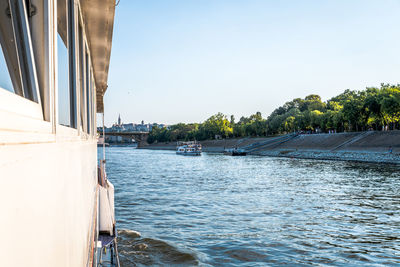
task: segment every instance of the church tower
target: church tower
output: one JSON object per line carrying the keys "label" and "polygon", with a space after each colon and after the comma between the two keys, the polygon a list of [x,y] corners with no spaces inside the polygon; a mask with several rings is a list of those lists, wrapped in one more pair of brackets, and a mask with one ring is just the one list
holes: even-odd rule
{"label": "church tower", "polygon": [[121,124],[121,120],[120,115],[119,113],[118,122],[119,127]]}

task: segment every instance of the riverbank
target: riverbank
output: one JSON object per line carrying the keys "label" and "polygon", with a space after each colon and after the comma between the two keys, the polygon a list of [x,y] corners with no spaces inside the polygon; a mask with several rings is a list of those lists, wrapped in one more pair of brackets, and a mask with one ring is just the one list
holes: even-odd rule
{"label": "riverbank", "polygon": [[[357,132],[330,134],[311,134],[289,135],[276,137],[254,138],[229,139],[223,140],[208,140],[200,142],[202,144],[204,152],[209,152],[222,153],[225,149],[230,148],[237,147],[246,149],[250,155],[298,158],[317,159],[336,160],[370,162],[381,163],[400,164],[400,131],[369,131],[367,132]],[[143,146],[139,148],[146,149],[169,150],[175,150],[176,146],[174,141],[169,143],[160,143]]]}

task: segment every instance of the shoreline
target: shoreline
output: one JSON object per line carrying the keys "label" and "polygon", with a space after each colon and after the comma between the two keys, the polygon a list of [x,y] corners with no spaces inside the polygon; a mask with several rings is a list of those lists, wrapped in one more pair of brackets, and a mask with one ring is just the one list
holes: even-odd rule
{"label": "shoreline", "polygon": [[[288,152],[283,155],[278,152],[267,153],[259,154],[259,156],[276,157],[280,157],[302,159],[325,160],[336,161],[359,162],[368,163],[391,164],[400,164],[400,154],[396,153],[394,154],[374,152],[361,151],[357,152],[353,151],[333,152],[304,151],[295,151],[293,152]],[[257,155],[256,153],[252,155]]]}
{"label": "shoreline", "polygon": [[[391,131],[383,132],[372,131],[368,132],[357,132],[330,134],[296,135],[289,135],[277,137],[246,138],[219,140],[209,140],[201,141],[203,148],[203,152],[223,153],[225,149],[236,147],[249,149],[248,155],[275,157],[328,160],[388,164],[400,164],[400,131]],[[175,142],[151,144],[139,147],[137,149],[164,150],[175,150],[176,146]]]}

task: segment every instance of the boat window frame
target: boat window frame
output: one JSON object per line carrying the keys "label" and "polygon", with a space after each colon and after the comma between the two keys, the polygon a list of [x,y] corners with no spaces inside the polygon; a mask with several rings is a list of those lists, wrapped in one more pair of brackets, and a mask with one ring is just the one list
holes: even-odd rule
{"label": "boat window frame", "polygon": [[[86,56],[87,48],[85,36],[84,26],[82,16],[80,12],[78,12],[77,30],[77,44],[78,60],[79,78],[78,82],[79,94],[79,120],[80,122],[79,129],[81,132],[88,133],[87,124],[87,109],[86,100],[87,90],[86,81],[87,77],[86,70]],[[79,7],[77,11],[80,11]]]}
{"label": "boat window frame", "polygon": [[[59,117],[60,108],[58,99],[59,95],[59,89],[57,85],[56,118],[56,132],[60,132],[58,129],[68,128],[72,130],[78,130],[79,112],[77,103],[79,102],[78,85],[79,81],[77,79],[78,72],[77,59],[77,49],[76,45],[77,39],[76,33],[77,34],[76,6],[74,0],[64,0],[66,5],[66,24],[68,59],[68,73],[69,103],[70,121],[69,125],[60,124]],[[56,22],[57,28],[54,34],[58,34],[58,26]],[[56,38],[56,44],[58,47],[58,39]],[[55,20],[58,21],[58,12]],[[57,80],[58,78],[58,69],[57,67]],[[54,1],[59,5],[58,0]],[[69,130],[65,130],[66,132],[70,132]],[[58,79],[55,83],[58,84]],[[56,57],[59,56],[56,53]],[[55,52],[58,53],[57,49]]]}
{"label": "boat window frame", "polygon": [[76,22],[75,20],[76,33],[75,37],[77,66],[79,78],[76,79],[77,107],[77,115],[79,122],[79,127],[77,128],[82,138],[95,137],[96,135],[95,127],[96,115],[95,110],[96,106],[95,99],[95,89],[96,91],[93,67],[91,60],[91,53],[88,42],[85,22],[81,8],[80,3],[76,3]]}
{"label": "boat window frame", "polygon": [[9,3],[11,18],[13,22],[14,31],[15,39],[17,47],[18,54],[19,66],[21,74],[23,93],[25,98],[37,103],[40,105],[41,104],[40,97],[37,74],[36,71],[36,65],[34,57],[32,42],[29,23],[26,6],[26,1],[22,0],[10,1]]}
{"label": "boat window frame", "polygon": [[[92,137],[97,137],[97,124],[96,126],[97,120],[97,104],[96,100],[97,94],[95,81],[93,68],[92,64],[91,59],[89,60],[90,64],[90,79],[91,95],[92,107],[91,105],[92,112],[91,116],[92,120],[91,121]],[[89,56],[90,58],[90,53]]]}
{"label": "boat window frame", "polygon": [[[76,112],[79,114],[78,118],[84,121],[79,122],[80,126],[79,128],[82,136],[93,137],[97,137],[96,117],[97,115],[96,111],[97,107],[96,102],[96,86],[93,67],[91,59],[91,54],[87,37],[86,26],[82,11],[80,1],[76,5],[76,12],[77,16],[76,25],[77,32],[76,41],[78,47],[77,56],[79,72],[80,77],[76,84],[80,91],[78,92],[79,102],[78,108],[80,108],[80,110]],[[84,90],[82,95],[81,91],[81,79],[84,81],[82,83]],[[82,30],[82,37],[79,36],[79,26]],[[79,44],[82,44],[82,54],[79,50]],[[84,73],[81,72],[80,68],[84,68]],[[83,107],[83,116],[81,116]]]}
{"label": "boat window frame", "polygon": [[92,103],[92,96],[91,75],[91,70],[90,57],[88,52],[88,48],[86,46],[85,57],[85,64],[86,70],[85,74],[86,78],[85,85],[86,83],[86,98],[85,98],[87,110],[86,117],[86,121],[87,133],[91,136],[93,132],[92,125],[92,116],[93,112]]}
{"label": "boat window frame", "polygon": [[[0,106],[2,110],[4,110],[28,117],[43,120],[43,113],[37,75],[29,22],[26,7],[26,2],[23,0],[16,0],[14,1],[8,0],[9,14],[11,21],[11,25],[14,37],[14,43],[17,54],[18,69],[16,70],[19,74],[17,78],[21,85],[21,90],[16,89],[13,82],[13,93],[3,88],[0,91]],[[8,58],[5,57],[6,63]],[[22,104],[24,108],[20,108]]]}
{"label": "boat window frame", "polygon": [[[56,123],[56,128],[60,127],[73,128],[71,125],[72,119],[72,108],[71,89],[71,83],[73,82],[71,79],[71,43],[70,28],[69,30],[71,24],[69,12],[70,7],[69,0],[62,0],[65,1],[65,32],[60,28],[59,21],[59,17],[61,17],[60,10],[58,10],[61,3],[57,0],[55,0],[56,6],[56,16],[54,20],[55,24],[55,28],[54,32],[55,38],[55,49],[54,51],[57,62],[55,65],[56,73],[55,83],[56,89],[56,95],[57,95],[55,103]],[[69,97],[68,106],[68,110],[61,110],[60,99],[61,93],[60,95],[61,89],[59,86],[60,79],[59,56],[59,46],[64,46],[67,51],[67,57],[68,67],[67,65],[68,73],[67,75],[68,79],[68,83],[67,88]],[[60,111],[69,112],[69,124],[61,123],[60,118]],[[61,34],[65,34],[66,41],[64,45],[63,35]]]}
{"label": "boat window frame", "polygon": [[70,80],[69,84],[70,90],[70,127],[78,130],[78,122],[79,118],[78,103],[79,99],[78,89],[78,81],[77,77],[78,71],[77,66],[77,46],[76,48],[77,33],[76,5],[74,0],[64,0],[67,1],[67,15],[68,16],[67,21],[68,42],[69,44],[68,50],[69,56],[69,76]]}

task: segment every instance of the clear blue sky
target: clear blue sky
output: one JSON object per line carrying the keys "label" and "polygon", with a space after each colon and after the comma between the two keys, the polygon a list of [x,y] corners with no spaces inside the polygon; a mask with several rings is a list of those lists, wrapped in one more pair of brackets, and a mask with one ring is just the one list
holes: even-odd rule
{"label": "clear blue sky", "polygon": [[216,113],[234,114],[237,119],[260,111],[265,117],[277,107],[294,98],[316,93],[326,100],[348,88],[360,90],[368,86],[379,86],[380,82],[399,83],[400,71],[400,1],[396,0],[283,0],[121,0],[116,12],[109,79],[109,87],[105,97],[106,125],[113,124],[120,112],[123,122],[157,122],[170,124],[180,122],[201,122]]}

